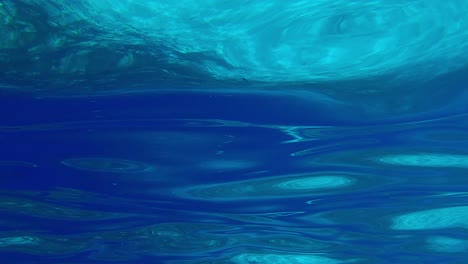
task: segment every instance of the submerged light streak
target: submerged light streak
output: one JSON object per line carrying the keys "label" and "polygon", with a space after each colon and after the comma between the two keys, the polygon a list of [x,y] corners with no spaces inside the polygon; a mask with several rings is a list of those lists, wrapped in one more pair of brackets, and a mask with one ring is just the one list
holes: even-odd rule
{"label": "submerged light streak", "polygon": [[468,248],[468,241],[464,239],[460,239],[452,237],[440,236],[431,236],[433,237],[429,237],[426,241],[428,249],[438,252],[447,252],[451,253],[460,252],[465,252]]}
{"label": "submerged light streak", "polygon": [[102,172],[135,173],[143,172],[151,170],[152,167],[150,165],[140,162],[120,159],[106,158],[75,158],[71,159],[62,160],[62,164],[77,169],[82,170],[97,171]]}
{"label": "submerged light streak", "polygon": [[37,238],[29,236],[18,236],[14,237],[0,237],[0,247],[10,246],[15,245],[35,245],[39,243],[39,241]]}
{"label": "submerged light streak", "polygon": [[457,228],[468,228],[468,206],[458,206],[456,207],[451,207],[441,208],[419,211],[401,215],[394,218],[392,228],[398,230],[425,230],[434,229]]}
{"label": "submerged light streak", "polygon": [[468,168],[468,155],[451,154],[443,153],[419,153],[415,154],[409,154],[387,155],[375,159],[380,162],[389,164],[398,165],[410,166],[429,167],[447,167],[464,168]]}
{"label": "submerged light streak", "polygon": [[294,175],[271,177],[257,179],[232,182],[216,184],[205,186],[192,187],[187,191],[190,197],[206,199],[248,199],[266,197],[300,196],[323,192],[332,191],[336,189],[341,189],[353,186],[357,182],[356,175],[346,174],[333,174],[325,175],[304,174],[300,175]]}

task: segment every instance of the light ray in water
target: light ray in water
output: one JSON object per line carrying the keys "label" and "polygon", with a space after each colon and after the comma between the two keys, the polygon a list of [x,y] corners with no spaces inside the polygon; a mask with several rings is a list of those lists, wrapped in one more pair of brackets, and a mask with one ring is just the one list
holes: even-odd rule
{"label": "light ray in water", "polygon": [[[431,148],[427,147],[416,146],[410,150],[404,147],[389,147],[387,146],[378,148],[369,146],[368,148],[360,149],[362,148],[339,151],[331,151],[325,148],[328,152],[323,153],[318,152],[315,156],[310,155],[302,160],[298,164],[302,166],[317,166],[325,164],[345,166],[366,167],[387,167],[389,168],[397,166],[440,168],[468,168],[468,155],[465,155],[460,149],[456,148],[451,149],[436,147]],[[303,151],[307,153],[309,149]]]}
{"label": "light ray in water", "polygon": [[28,236],[18,236],[14,237],[1,237],[0,240],[0,247],[16,245],[34,245],[39,243],[39,241],[37,238]]}
{"label": "light ray in water", "polygon": [[203,169],[216,171],[216,170],[220,171],[241,170],[250,169],[254,168],[257,164],[253,161],[245,160],[237,160],[219,159],[215,159],[217,160],[212,160],[201,162],[198,167],[204,168]]}
{"label": "light ray in water", "polygon": [[75,158],[71,159],[62,160],[62,164],[76,169],[93,171],[119,173],[137,173],[149,171],[153,168],[149,165],[141,162],[119,159],[107,158]]}
{"label": "light ray in water", "polygon": [[191,187],[183,192],[192,198],[211,199],[249,199],[267,197],[302,196],[326,192],[332,192],[335,190],[343,190],[354,186],[363,175],[338,173],[320,174],[314,174],[300,174],[271,177],[257,179],[232,182]]}

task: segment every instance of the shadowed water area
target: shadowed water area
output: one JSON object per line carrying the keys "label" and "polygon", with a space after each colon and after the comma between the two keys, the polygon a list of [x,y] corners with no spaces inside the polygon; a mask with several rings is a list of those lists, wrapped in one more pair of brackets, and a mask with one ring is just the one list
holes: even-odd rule
{"label": "shadowed water area", "polygon": [[0,256],[3,263],[125,263],[216,264],[468,263],[468,93],[468,2],[463,0],[327,1],[223,1],[219,0],[141,1],[82,0],[78,1],[0,0],[0,176]]}

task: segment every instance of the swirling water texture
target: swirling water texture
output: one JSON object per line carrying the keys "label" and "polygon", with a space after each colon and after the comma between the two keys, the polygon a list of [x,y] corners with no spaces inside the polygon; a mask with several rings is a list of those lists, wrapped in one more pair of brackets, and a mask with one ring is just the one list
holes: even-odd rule
{"label": "swirling water texture", "polygon": [[25,75],[15,77],[37,76],[44,73],[61,76],[108,72],[119,73],[124,70],[148,70],[164,78],[176,77],[180,79],[189,76],[193,79],[208,78],[225,81],[242,79],[270,82],[288,82],[303,83],[359,79],[387,75],[398,76],[405,80],[427,78],[453,71],[465,66],[468,58],[468,21],[465,15],[468,11],[468,4],[465,0],[436,1],[410,0],[382,1],[378,0],[366,1],[297,1],[293,3],[282,1],[261,1],[183,0],[175,2],[157,1],[145,2],[129,0],[116,2],[108,0],[64,1],[24,1],[4,1],[0,7],[3,21],[0,26],[4,33],[0,43],[1,63],[10,62],[5,71],[15,75],[22,69]]}
{"label": "swirling water texture", "polygon": [[[116,261],[127,263],[150,261],[169,264],[210,263],[415,263],[415,259],[424,263],[461,263],[465,259],[468,237],[458,230],[467,228],[468,210],[466,204],[466,116],[453,116],[439,119],[364,127],[328,126],[310,127],[263,125],[217,120],[185,120],[173,121],[149,119],[131,122],[127,120],[63,123],[2,129],[6,151],[29,149],[31,145],[48,151],[40,154],[52,158],[43,160],[33,155],[21,162],[6,162],[3,167],[9,170],[2,178],[18,188],[25,185],[26,175],[38,175],[36,182],[60,182],[71,188],[28,186],[36,191],[4,188],[0,193],[0,222],[4,229],[0,233],[0,254],[15,254],[47,259],[52,263],[72,263],[75,258],[84,263],[95,261]],[[82,133],[85,127],[94,129],[92,133]],[[23,166],[27,160],[38,166]],[[259,152],[250,153],[252,143]]]}

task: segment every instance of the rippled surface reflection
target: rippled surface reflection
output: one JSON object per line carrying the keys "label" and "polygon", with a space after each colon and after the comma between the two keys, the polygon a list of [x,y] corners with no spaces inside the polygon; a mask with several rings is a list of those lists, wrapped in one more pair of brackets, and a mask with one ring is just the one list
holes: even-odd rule
{"label": "rippled surface reflection", "polygon": [[[229,120],[202,118],[170,118],[173,112],[153,107],[154,102],[164,102],[158,95],[148,96],[148,107],[120,110],[121,98],[95,98],[101,103],[89,102],[87,98],[68,99],[67,104],[89,105],[87,109],[76,112],[73,118],[60,116],[64,99],[37,100],[37,109],[45,109],[37,122],[17,117],[0,128],[0,139],[3,143],[0,155],[0,257],[24,263],[78,263],[114,262],[118,263],[217,264],[256,264],[437,263],[464,263],[467,257],[468,197],[466,116],[462,114],[428,118],[422,115],[411,121],[390,119],[384,124],[346,125],[335,120],[324,125],[308,122],[289,124],[285,121],[303,112],[299,110],[281,119],[282,108],[275,117],[257,117],[249,111],[249,118],[233,114],[243,107],[227,108],[222,116],[232,116]],[[192,115],[192,109],[213,115],[212,108],[180,109],[182,116]],[[197,106],[211,106],[217,99],[208,95]],[[163,111],[168,118],[153,117]],[[90,120],[89,113],[103,115]],[[231,96],[225,96],[226,101],[233,100]],[[276,105],[264,111],[270,113]],[[94,112],[96,104],[101,110]],[[255,104],[252,109],[261,109]]]}

